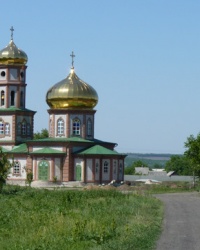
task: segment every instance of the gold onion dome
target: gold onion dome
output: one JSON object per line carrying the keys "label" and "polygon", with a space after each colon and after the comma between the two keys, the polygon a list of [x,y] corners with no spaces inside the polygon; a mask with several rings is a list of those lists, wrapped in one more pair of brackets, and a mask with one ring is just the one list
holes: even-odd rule
{"label": "gold onion dome", "polygon": [[98,101],[98,97],[97,93],[93,87],[83,81],[75,74],[73,66],[70,73],[66,78],[59,82],[49,89],[46,95],[46,101],[50,108],[55,109],[63,109],[67,108],[78,109],[92,109],[97,105]]}
{"label": "gold onion dome", "polygon": [[13,39],[13,32],[14,30],[12,26],[11,28],[11,39],[9,43],[5,48],[0,51],[0,64],[12,65],[15,64],[25,65],[27,63],[28,59],[27,54],[22,50],[18,48],[17,47],[14,42]]}

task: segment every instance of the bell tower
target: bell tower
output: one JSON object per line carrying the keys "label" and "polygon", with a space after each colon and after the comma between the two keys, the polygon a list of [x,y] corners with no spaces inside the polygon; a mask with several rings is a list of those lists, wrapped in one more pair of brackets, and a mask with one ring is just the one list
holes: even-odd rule
{"label": "bell tower", "polygon": [[26,109],[26,71],[27,67],[26,65],[28,58],[25,52],[16,46],[13,40],[13,33],[14,29],[11,26],[11,39],[9,43],[5,48],[0,51],[0,146],[4,146],[8,149],[11,149],[13,146],[33,138],[33,134],[34,116],[35,112],[30,110]]}

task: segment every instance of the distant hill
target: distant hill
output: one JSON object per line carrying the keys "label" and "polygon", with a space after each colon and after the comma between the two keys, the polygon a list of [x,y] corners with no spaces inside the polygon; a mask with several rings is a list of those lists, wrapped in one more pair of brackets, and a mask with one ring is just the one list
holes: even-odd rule
{"label": "distant hill", "polygon": [[155,168],[161,166],[159,167],[164,168],[167,161],[170,160],[171,156],[173,156],[173,154],[156,154],[150,153],[146,154],[134,153],[127,153],[127,157],[125,159],[125,167],[132,165],[132,163],[139,160],[143,162],[148,165],[149,168]]}

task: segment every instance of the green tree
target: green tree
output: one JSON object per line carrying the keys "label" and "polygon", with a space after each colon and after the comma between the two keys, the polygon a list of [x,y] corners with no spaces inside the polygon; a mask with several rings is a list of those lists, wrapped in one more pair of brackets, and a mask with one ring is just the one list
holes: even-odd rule
{"label": "green tree", "polygon": [[41,132],[34,133],[34,139],[42,139],[50,137],[49,136],[48,130],[46,129],[42,129]]}
{"label": "green tree", "polygon": [[170,171],[174,171],[179,175],[190,175],[192,174],[190,162],[186,156],[175,155],[171,156],[171,157],[169,161],[168,160],[165,166],[165,170],[168,172]]}
{"label": "green tree", "polygon": [[195,176],[196,176],[200,177],[200,132],[195,138],[194,135],[190,135],[185,143],[185,148],[187,149],[184,153],[184,154],[188,159],[189,160],[191,165],[191,169],[193,173],[193,183],[195,186]]}
{"label": "green tree", "polygon": [[5,183],[8,176],[10,172],[11,166],[12,168],[12,162],[11,164],[8,158],[8,155],[2,151],[2,149],[0,146],[0,193],[2,192],[3,186]]}

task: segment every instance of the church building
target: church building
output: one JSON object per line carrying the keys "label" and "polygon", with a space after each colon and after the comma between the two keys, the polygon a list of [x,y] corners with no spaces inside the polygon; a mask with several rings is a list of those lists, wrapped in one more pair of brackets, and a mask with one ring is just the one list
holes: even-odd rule
{"label": "church building", "polygon": [[8,45],[0,51],[0,145],[3,151],[10,155],[15,160],[9,176],[9,182],[18,184],[24,183],[26,179],[27,169],[33,173],[33,181],[44,181],[51,182],[55,180],[63,184],[68,182],[75,181],[86,183],[107,183],[113,180],[117,182],[123,181],[124,175],[124,159],[126,155],[115,152],[116,143],[103,141],[95,138],[94,134],[96,106],[98,102],[98,95],[94,88],[79,78],[75,72],[74,68],[73,51],[71,55],[72,59],[72,65],[70,73],[67,77],[50,87],[46,94],[46,101],[49,107],[47,111],[49,115],[49,137],[44,139],[33,139],[34,131],[34,119],[35,111],[26,108],[26,77],[27,63],[28,59],[27,54],[16,46],[13,40],[13,28],[11,28],[11,39]]}

